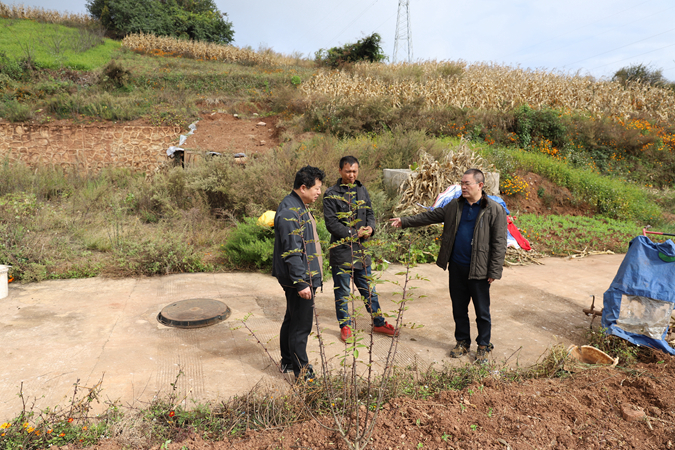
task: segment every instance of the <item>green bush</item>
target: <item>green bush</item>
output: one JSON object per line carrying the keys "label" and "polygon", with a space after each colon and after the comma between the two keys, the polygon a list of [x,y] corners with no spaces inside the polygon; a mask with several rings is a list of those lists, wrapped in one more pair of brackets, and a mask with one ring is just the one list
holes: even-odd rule
{"label": "green bush", "polygon": [[25,77],[26,73],[23,66],[16,60],[8,57],[5,51],[0,51],[0,74],[4,74],[11,79],[15,80],[19,80]]}
{"label": "green bush", "polygon": [[[238,223],[228,238],[227,242],[221,247],[230,262],[240,269],[253,268],[271,271],[274,246],[274,229],[257,223],[257,218],[246,217]],[[317,218],[317,232],[322,245],[324,268],[324,278],[329,277],[328,246],[330,235],[326,228],[324,220]]]}
{"label": "green bush", "polygon": [[352,44],[346,44],[341,47],[334,47],[327,50],[321,49],[315,53],[315,61],[320,65],[336,68],[348,63],[353,63],[361,61],[377,62],[383,61],[386,57],[380,44],[382,38],[378,33],[374,33]]}
{"label": "green bush", "polygon": [[239,268],[253,268],[271,270],[274,245],[274,232],[273,228],[257,224],[257,218],[245,217],[242,221],[238,223],[226,242],[222,247],[225,254],[232,263]]}
{"label": "green bush", "polygon": [[34,118],[34,113],[32,105],[19,102],[15,100],[10,100],[0,104],[0,117],[4,118],[12,122],[24,122]]}
{"label": "green bush", "polygon": [[197,252],[189,242],[169,238],[160,234],[144,241],[131,241],[126,238],[113,248],[115,263],[105,268],[104,273],[109,276],[117,276],[162,275],[174,273],[189,273],[209,271],[213,269],[210,265],[204,262],[202,255]]}
{"label": "green bush", "polygon": [[561,118],[561,114],[557,111],[552,109],[546,108],[536,110],[527,105],[522,105],[514,111],[515,123],[515,127],[514,131],[518,137],[521,145],[525,148],[529,147],[536,138],[543,138],[551,141],[554,147],[561,148],[567,143],[567,130]]}

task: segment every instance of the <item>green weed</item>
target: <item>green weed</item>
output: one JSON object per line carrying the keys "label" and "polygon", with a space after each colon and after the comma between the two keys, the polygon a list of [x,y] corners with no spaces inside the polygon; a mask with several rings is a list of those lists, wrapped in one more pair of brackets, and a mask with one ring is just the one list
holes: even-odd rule
{"label": "green weed", "polygon": [[601,175],[590,170],[574,168],[569,164],[552,158],[544,154],[502,148],[497,150],[489,147],[478,150],[482,156],[492,162],[492,153],[496,155],[495,162],[505,160],[519,169],[536,173],[556,184],[569,189],[577,201],[583,201],[594,205],[598,213],[610,218],[640,221],[644,223],[655,223],[661,219],[661,214],[657,205],[650,201],[646,191],[633,184],[627,183],[623,180]]}
{"label": "green weed", "polygon": [[599,217],[569,216],[560,216],[556,215],[542,216],[534,214],[522,214],[517,217],[517,223],[521,232],[535,247],[538,251],[557,256],[571,255],[585,250],[590,251],[604,251],[608,250],[618,253],[625,253],[631,240],[642,232],[641,228],[632,222],[622,221]]}

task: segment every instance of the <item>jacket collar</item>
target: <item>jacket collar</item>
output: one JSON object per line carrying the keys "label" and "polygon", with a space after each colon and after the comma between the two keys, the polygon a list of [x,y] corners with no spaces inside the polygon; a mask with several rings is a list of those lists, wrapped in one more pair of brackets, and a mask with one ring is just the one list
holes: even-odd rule
{"label": "jacket collar", "polygon": [[300,205],[304,208],[306,208],[306,206],[303,201],[299,196],[293,189],[290,194],[291,199],[292,198]]}
{"label": "jacket collar", "polygon": [[[480,201],[479,199],[479,203],[481,208],[485,208],[487,206],[488,202],[488,198],[485,192],[483,190]],[[460,196],[457,200],[464,203],[468,203],[466,199],[460,194]]]}
{"label": "jacket collar", "polygon": [[[335,186],[340,189],[344,191],[348,190],[347,189],[346,185],[343,185],[342,180],[343,179],[339,178],[336,183]],[[357,179],[354,184],[355,184],[356,187],[362,187],[362,183]]]}

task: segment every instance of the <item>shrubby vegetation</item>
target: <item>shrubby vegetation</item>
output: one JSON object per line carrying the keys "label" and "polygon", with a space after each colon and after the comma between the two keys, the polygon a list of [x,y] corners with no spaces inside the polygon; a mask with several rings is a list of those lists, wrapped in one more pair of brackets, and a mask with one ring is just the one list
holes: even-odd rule
{"label": "shrubby vegetation", "polygon": [[[308,161],[320,161],[328,174],[327,185],[338,179],[337,160],[347,152],[361,159],[361,180],[368,185],[380,223],[385,223],[396,200],[382,185],[381,168],[406,168],[414,162],[420,149],[438,158],[462,138],[499,168],[509,195],[521,195],[521,175],[530,170],[571,191],[574,202],[590,203],[604,218],[662,225],[660,207],[673,212],[672,196],[645,190],[672,187],[675,158],[675,128],[671,120],[672,94],[655,81],[639,88],[627,69],[626,83],[600,84],[595,80],[513,70],[506,67],[445,62],[394,65],[350,63],[355,54],[377,61],[383,59],[377,34],[324,55],[324,64],[344,66],[344,71],[315,71],[311,61],[276,54],[269,49],[238,49],[224,62],[178,58],[185,47],[158,48],[160,40],[143,36],[133,51],[117,50],[114,59],[104,52],[89,61],[94,70],[68,69],[75,57],[57,57],[46,42],[30,39],[46,25],[34,22],[0,19],[0,25],[9,27],[24,46],[8,47],[0,57],[0,116],[11,121],[45,123],[58,119],[123,121],[144,118],[156,125],[188,125],[207,109],[242,114],[279,114],[283,128],[282,144],[267,154],[250,158],[245,168],[217,158],[185,169],[171,168],[149,180],[124,171],[109,171],[93,176],[39,168],[39,178],[25,167],[6,164],[0,194],[1,262],[13,263],[18,279],[37,280],[49,277],[138,274],[209,270],[227,265],[265,268],[263,236],[237,245],[251,245],[257,249],[247,260],[237,260],[235,253],[220,250],[229,235],[266,210],[273,210],[289,191],[295,171]],[[431,107],[426,97],[457,88],[455,99],[465,95],[463,86],[478,82],[496,90],[502,80],[518,86],[530,78],[540,79],[537,102],[525,96],[512,101],[488,102],[486,106],[438,104]],[[414,236],[413,253],[418,262],[432,262],[436,246],[434,229],[400,235],[382,228],[375,252],[377,261],[400,261],[403,251],[391,242]],[[360,100],[316,93],[330,75],[348,84],[370,76],[374,87],[400,87],[398,97],[385,93]],[[637,111],[623,105],[622,115],[599,114],[615,94],[628,90],[646,100],[660,94],[662,110],[649,106]],[[546,96],[560,87],[597,90],[596,103],[573,109],[562,103],[546,103]],[[191,58],[210,59],[210,46],[191,49]],[[132,2],[100,1],[89,5],[103,8]],[[113,41],[83,51],[82,55],[93,55]],[[189,7],[195,14],[211,4],[207,1]],[[308,131],[317,133],[300,141],[293,137]],[[34,216],[16,213],[15,208],[27,208]],[[164,38],[172,45],[184,44],[180,39]],[[48,60],[39,63],[42,52]]]}
{"label": "shrubby vegetation", "polygon": [[625,86],[630,83],[638,83],[658,87],[669,87],[675,90],[675,82],[670,82],[664,77],[661,69],[655,69],[643,64],[635,64],[619,69],[614,75],[612,81],[618,81],[621,85]]}
{"label": "shrubby vegetation", "polygon": [[380,44],[382,38],[378,33],[374,33],[369,36],[363,38],[352,44],[346,44],[341,47],[334,47],[327,50],[321,49],[315,53],[315,60],[319,66],[327,66],[333,68],[338,68],[350,63],[365,62],[371,62],[369,63],[384,61],[386,57]]}

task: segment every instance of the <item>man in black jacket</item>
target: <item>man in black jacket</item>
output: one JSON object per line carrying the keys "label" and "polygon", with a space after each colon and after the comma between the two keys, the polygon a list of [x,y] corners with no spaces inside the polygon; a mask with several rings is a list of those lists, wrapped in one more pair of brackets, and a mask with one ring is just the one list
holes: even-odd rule
{"label": "man in black jacket", "polygon": [[385,321],[380,308],[377,294],[369,278],[371,274],[371,259],[364,251],[363,243],[373,235],[375,230],[375,219],[367,189],[358,181],[359,163],[354,156],[344,156],[339,163],[340,179],[325,192],[323,203],[326,226],[331,235],[330,264],[333,278],[337,320],[341,329],[340,338],[345,341],[352,336],[351,319],[348,310],[351,280],[353,275],[354,283],[363,297],[368,311],[373,316],[373,331],[389,335],[397,335],[397,330]]}
{"label": "man in black jacket", "polygon": [[479,169],[468,169],[461,178],[462,195],[450,202],[444,207],[409,217],[391,219],[392,226],[405,228],[421,226],[436,223],[444,223],[437,265],[445,270],[449,265],[449,287],[455,325],[456,346],[450,353],[450,357],[460,357],[468,353],[471,344],[468,305],[473,300],[478,331],[476,361],[482,364],[487,362],[488,354],[493,348],[491,341],[490,286],[493,281],[501,278],[507,243],[507,225],[506,214],[502,206],[487,197],[483,191],[484,175]]}
{"label": "man in black jacket", "polygon": [[284,373],[292,371],[297,378],[303,376],[305,381],[311,381],[315,377],[306,352],[308,336],[312,328],[314,297],[317,287],[322,286],[322,261],[321,248],[314,218],[307,208],[319,198],[325,173],[316,167],[306,166],[297,172],[292,192],[284,198],[277,209],[274,221],[275,235],[272,275],[276,277],[285,292],[287,307],[280,333],[281,369]]}

